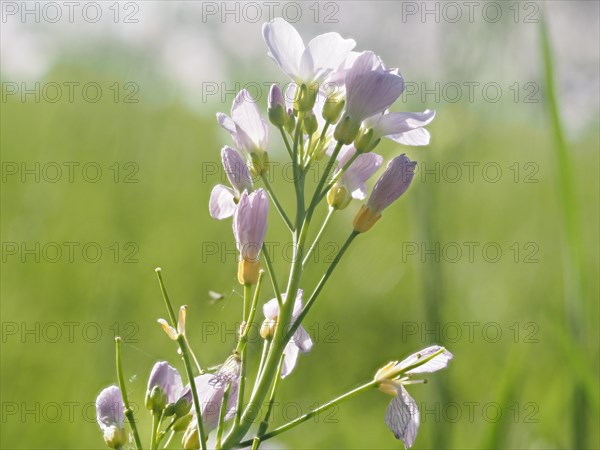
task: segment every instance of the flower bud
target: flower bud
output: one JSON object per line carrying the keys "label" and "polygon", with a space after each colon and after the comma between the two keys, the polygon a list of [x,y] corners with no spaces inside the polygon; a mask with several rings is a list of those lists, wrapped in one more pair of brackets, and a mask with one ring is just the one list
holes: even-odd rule
{"label": "flower bud", "polygon": [[186,430],[193,418],[193,414],[186,414],[175,421],[173,425],[173,431],[178,432]]}
{"label": "flower bud", "polygon": [[192,403],[188,401],[188,399],[184,396],[179,399],[175,404],[174,411],[177,417],[182,417],[188,414],[191,409]]}
{"label": "flower bud", "polygon": [[164,408],[166,404],[167,399],[165,394],[160,387],[155,385],[151,390],[152,391],[147,391],[145,399],[145,405],[147,409],[152,411],[156,413],[160,413]]}
{"label": "flower bud", "polygon": [[354,122],[349,115],[345,115],[344,117],[337,125],[334,132],[334,139],[346,145],[350,145],[356,137],[359,131],[360,127],[360,123]]}
{"label": "flower bud", "polygon": [[372,129],[366,130],[362,129],[354,141],[354,146],[359,153],[366,153],[372,151],[380,142],[382,138],[374,138],[374,133]]}
{"label": "flower bud", "polygon": [[288,118],[286,123],[285,128],[288,133],[293,134],[295,130],[296,122],[296,120],[293,109],[289,109],[288,112]]}
{"label": "flower bud", "polygon": [[104,440],[108,447],[115,449],[121,448],[126,444],[128,440],[128,436],[126,428],[120,428],[114,425],[105,429],[103,434]]}
{"label": "flower bud", "polygon": [[298,111],[303,112],[307,112],[312,110],[315,104],[318,91],[318,83],[312,83],[309,87],[304,83],[298,87],[296,91],[296,95],[294,101],[294,108]]}
{"label": "flower bud", "polygon": [[196,450],[200,449],[200,445],[196,418],[190,422],[185,431],[182,440],[182,445],[185,450]]}
{"label": "flower bud", "polygon": [[336,182],[332,187],[327,194],[327,201],[330,207],[337,210],[341,210],[346,208],[352,199],[352,197],[348,191],[343,185],[338,182]]}
{"label": "flower bud", "polygon": [[274,335],[277,321],[273,319],[265,319],[262,325],[260,330],[260,334],[263,339],[271,339]]}
{"label": "flower bud", "polygon": [[335,124],[339,119],[343,111],[346,101],[333,94],[326,99],[323,109],[322,114],[323,119],[324,119],[330,123]]}
{"label": "flower bud", "polygon": [[310,111],[305,114],[303,122],[303,127],[306,134],[310,136],[311,135],[317,131],[318,127],[318,123],[316,117],[312,111]]}
{"label": "flower bud", "polygon": [[285,102],[282,94],[281,90],[277,84],[273,84],[270,89],[268,101],[268,113],[269,119],[274,126],[278,127],[286,126],[285,125],[288,119]]}

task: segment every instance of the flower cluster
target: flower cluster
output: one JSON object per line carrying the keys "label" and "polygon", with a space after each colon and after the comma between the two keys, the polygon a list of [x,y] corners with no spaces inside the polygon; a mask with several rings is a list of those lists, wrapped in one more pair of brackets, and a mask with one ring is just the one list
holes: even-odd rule
{"label": "flower cluster", "polygon": [[[169,338],[177,344],[187,380],[186,386],[178,370],[166,361],[157,362],[150,372],[144,402],[152,417],[151,450],[167,447],[175,434],[182,432],[181,444],[184,449],[208,449],[208,435],[215,430],[214,445],[218,450],[249,446],[257,450],[261,443],[295,426],[327,408],[373,387],[393,396],[385,416],[385,423],[407,449],[413,445],[419,425],[419,411],[404,386],[424,381],[414,376],[445,368],[453,355],[443,347],[431,346],[399,362],[393,361],[378,370],[373,380],[291,422],[268,432],[271,410],[280,383],[294,372],[301,354],[308,354],[314,343],[302,324],[352,241],[373,227],[385,210],[409,189],[417,165],[403,153],[390,159],[369,193],[370,180],[383,166],[385,158],[374,151],[384,137],[404,146],[427,146],[431,136],[424,127],[434,120],[435,111],[413,113],[389,111],[404,90],[404,81],[397,68],[388,68],[373,51],[355,51],[356,42],[334,33],[324,33],[305,43],[294,27],[280,18],[263,25],[263,36],[271,58],[291,81],[283,91],[276,83],[270,89],[266,109],[268,120],[262,116],[259,106],[246,89],[237,93],[230,114],[217,113],[217,123],[230,134],[232,142],[221,149],[221,160],[229,185],[218,184],[212,190],[209,202],[209,215],[218,220],[232,219],[232,236],[239,254],[236,278],[243,290],[241,323],[235,348],[231,349],[223,364],[211,370],[202,368],[186,336],[187,307],[182,305],[176,317],[159,268],[157,274],[169,318],[157,320]],[[126,448],[132,440],[140,450],[141,443],[123,381],[119,340],[117,344],[117,369],[120,385],[105,388],[97,399],[97,419],[109,448]],[[347,225],[349,235],[315,287],[302,278],[310,256],[335,212],[348,208],[354,200],[365,201]],[[270,208],[279,214],[294,243],[294,255],[285,284],[277,277],[265,245]],[[287,152],[292,165],[295,203],[281,201],[269,181],[270,160],[269,121],[281,137],[279,148]],[[260,330],[264,349],[258,362],[248,360],[248,333],[261,305],[264,317]],[[307,241],[315,212],[323,206],[329,210],[311,246]],[[316,164],[324,166],[316,186],[308,186],[306,174]],[[261,304],[263,279],[268,274],[274,297]],[[255,368],[252,389],[245,389],[250,380],[246,369],[253,363]],[[254,423],[259,424],[252,439],[244,441]],[[266,402],[269,406],[264,417],[256,406]],[[125,429],[125,419],[130,422],[131,434]]]}

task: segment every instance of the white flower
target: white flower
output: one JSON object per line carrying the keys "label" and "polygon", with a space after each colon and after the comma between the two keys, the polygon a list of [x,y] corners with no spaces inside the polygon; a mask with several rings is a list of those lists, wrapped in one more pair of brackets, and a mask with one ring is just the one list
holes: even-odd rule
{"label": "white flower", "polygon": [[402,440],[407,449],[412,446],[416,437],[420,423],[420,414],[416,402],[407,392],[403,385],[421,383],[425,381],[412,379],[413,375],[434,372],[446,368],[453,355],[443,347],[435,345],[424,349],[410,356],[401,362],[394,361],[389,363],[378,371],[374,379],[380,383],[379,387],[381,391],[394,396],[387,409],[385,417],[386,424],[398,440]]}
{"label": "white flower", "polygon": [[299,85],[303,83],[308,85],[315,82],[321,82],[344,62],[356,44],[353,39],[344,39],[337,33],[332,32],[319,35],[312,39],[306,46],[296,29],[282,18],[276,18],[272,22],[263,24],[263,36],[269,51],[269,56],[277,63],[281,70]]}
{"label": "white flower", "polygon": [[424,127],[433,121],[436,113],[432,110],[426,110],[421,113],[397,112],[387,112],[383,114],[370,117],[364,121],[365,128],[373,130],[373,141],[382,137],[386,137],[400,144],[413,146],[428,145],[430,140],[430,134]]}

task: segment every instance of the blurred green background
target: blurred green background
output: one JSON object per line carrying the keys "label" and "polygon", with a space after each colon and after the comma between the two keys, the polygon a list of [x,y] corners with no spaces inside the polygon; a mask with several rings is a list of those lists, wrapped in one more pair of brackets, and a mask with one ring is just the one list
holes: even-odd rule
{"label": "blurred green background", "polygon": [[[434,16],[408,15],[407,2],[298,3],[305,16],[295,24],[305,39],[330,30],[357,39],[359,50],[374,49],[390,66],[398,66],[416,94],[404,95],[395,110],[437,109],[430,147],[405,149],[386,141],[377,150],[388,159],[402,151],[419,162],[419,170],[407,195],[387,210],[374,229],[357,240],[339,266],[305,324],[317,344],[283,383],[274,416],[277,426],[371,378],[378,368],[432,343],[445,344],[456,356],[450,367],[409,390],[421,408],[422,425],[414,448],[599,448],[598,216],[598,2],[514,3],[502,3],[503,19],[493,22],[480,14],[452,23],[453,11],[441,9],[439,24]],[[131,401],[142,406],[147,377],[154,362],[165,358],[184,372],[173,345],[155,322],[166,315],[153,269],[160,265],[174,303],[190,305],[188,333],[200,361],[208,366],[221,363],[233,348],[242,294],[236,279],[236,256],[230,221],[216,222],[209,217],[207,205],[211,188],[221,180],[219,149],[231,141],[213,118],[217,111],[229,112],[236,88],[260,84],[260,110],[266,111],[266,81],[285,81],[266,54],[258,21],[249,20],[251,10],[233,16],[207,15],[206,6],[181,1],[120,4],[117,24],[108,4],[102,4],[104,18],[96,24],[82,19],[52,23],[8,15],[2,26],[2,92],[0,137],[2,165],[1,384],[1,447],[9,449],[92,449],[104,447],[92,405],[101,388],[116,382],[113,336],[123,335],[126,374]],[[382,421],[390,397],[374,390],[272,441],[266,448],[402,448]],[[335,217],[301,286],[309,291],[348,232],[358,202]],[[289,237],[273,211],[267,237],[281,281],[289,261]],[[555,65],[545,69],[539,28],[546,8]],[[548,75],[554,74],[566,144],[561,146],[548,89]],[[272,184],[291,211],[291,187],[281,168],[274,168]],[[275,162],[286,163],[276,130],[270,129],[270,155]],[[151,419],[143,408],[138,415],[143,436],[148,434]],[[82,92],[85,83],[96,83],[103,92],[96,103],[94,91]],[[225,300],[211,303],[208,290],[226,293]],[[491,82],[501,87],[501,97],[482,89]],[[256,339],[250,350],[254,365],[261,346]],[[72,101],[67,96],[69,82],[78,82]],[[134,13],[137,23],[124,22],[124,15]],[[478,83],[470,99],[466,83]],[[54,89],[54,82],[63,89],[56,102]],[[21,97],[25,87],[39,93]],[[273,297],[267,282],[264,299]]]}

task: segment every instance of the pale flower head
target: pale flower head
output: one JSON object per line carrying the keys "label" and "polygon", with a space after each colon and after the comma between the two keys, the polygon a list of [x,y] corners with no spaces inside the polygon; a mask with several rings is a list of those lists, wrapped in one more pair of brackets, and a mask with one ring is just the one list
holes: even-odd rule
{"label": "pale flower head", "polygon": [[269,56],[275,61],[282,71],[298,84],[306,84],[319,83],[324,80],[345,61],[349,54],[356,44],[353,39],[344,39],[337,33],[332,32],[319,35],[314,38],[306,45],[297,31],[293,26],[281,18],[276,18],[271,22],[263,24],[263,36],[269,51]]}
{"label": "pale flower head", "polygon": [[268,127],[267,123],[261,116],[255,101],[246,89],[242,89],[234,99],[230,117],[223,113],[217,113],[217,119],[219,124],[230,133],[234,141],[239,149],[248,153],[261,153],[267,150],[268,134]]}
{"label": "pale flower head", "polygon": [[434,345],[412,355],[401,362],[394,361],[389,363],[378,371],[375,376],[375,381],[379,382],[379,389],[385,393],[394,396],[386,411],[385,420],[386,424],[394,434],[397,439],[402,440],[407,449],[412,446],[416,437],[420,423],[420,414],[415,400],[409,395],[404,386],[412,384],[423,383],[425,380],[413,379],[413,375],[436,372],[446,367],[454,355],[441,346]]}
{"label": "pale flower head", "polygon": [[183,389],[182,379],[177,369],[174,368],[165,361],[156,362],[152,369],[148,381],[146,396],[146,405],[148,409],[152,409],[160,411],[169,403],[175,403],[179,398]]}
{"label": "pale flower head", "polygon": [[389,162],[386,169],[374,186],[370,197],[366,205],[374,214],[379,214],[405,192],[411,184],[416,166],[416,162],[411,161],[404,153]]}
{"label": "pale flower head", "polygon": [[435,116],[435,111],[430,110],[426,110],[421,113],[397,112],[386,113],[370,117],[364,123],[365,127],[373,130],[373,140],[383,137],[386,137],[400,144],[414,146],[428,145],[430,140],[430,134],[424,127],[432,122]]}
{"label": "pale flower head", "polygon": [[124,427],[125,417],[124,405],[121,391],[118,387],[113,385],[108,387],[101,391],[96,400],[96,416],[97,422],[103,433],[104,440],[109,447],[114,448],[121,448],[127,441],[127,433]]}

